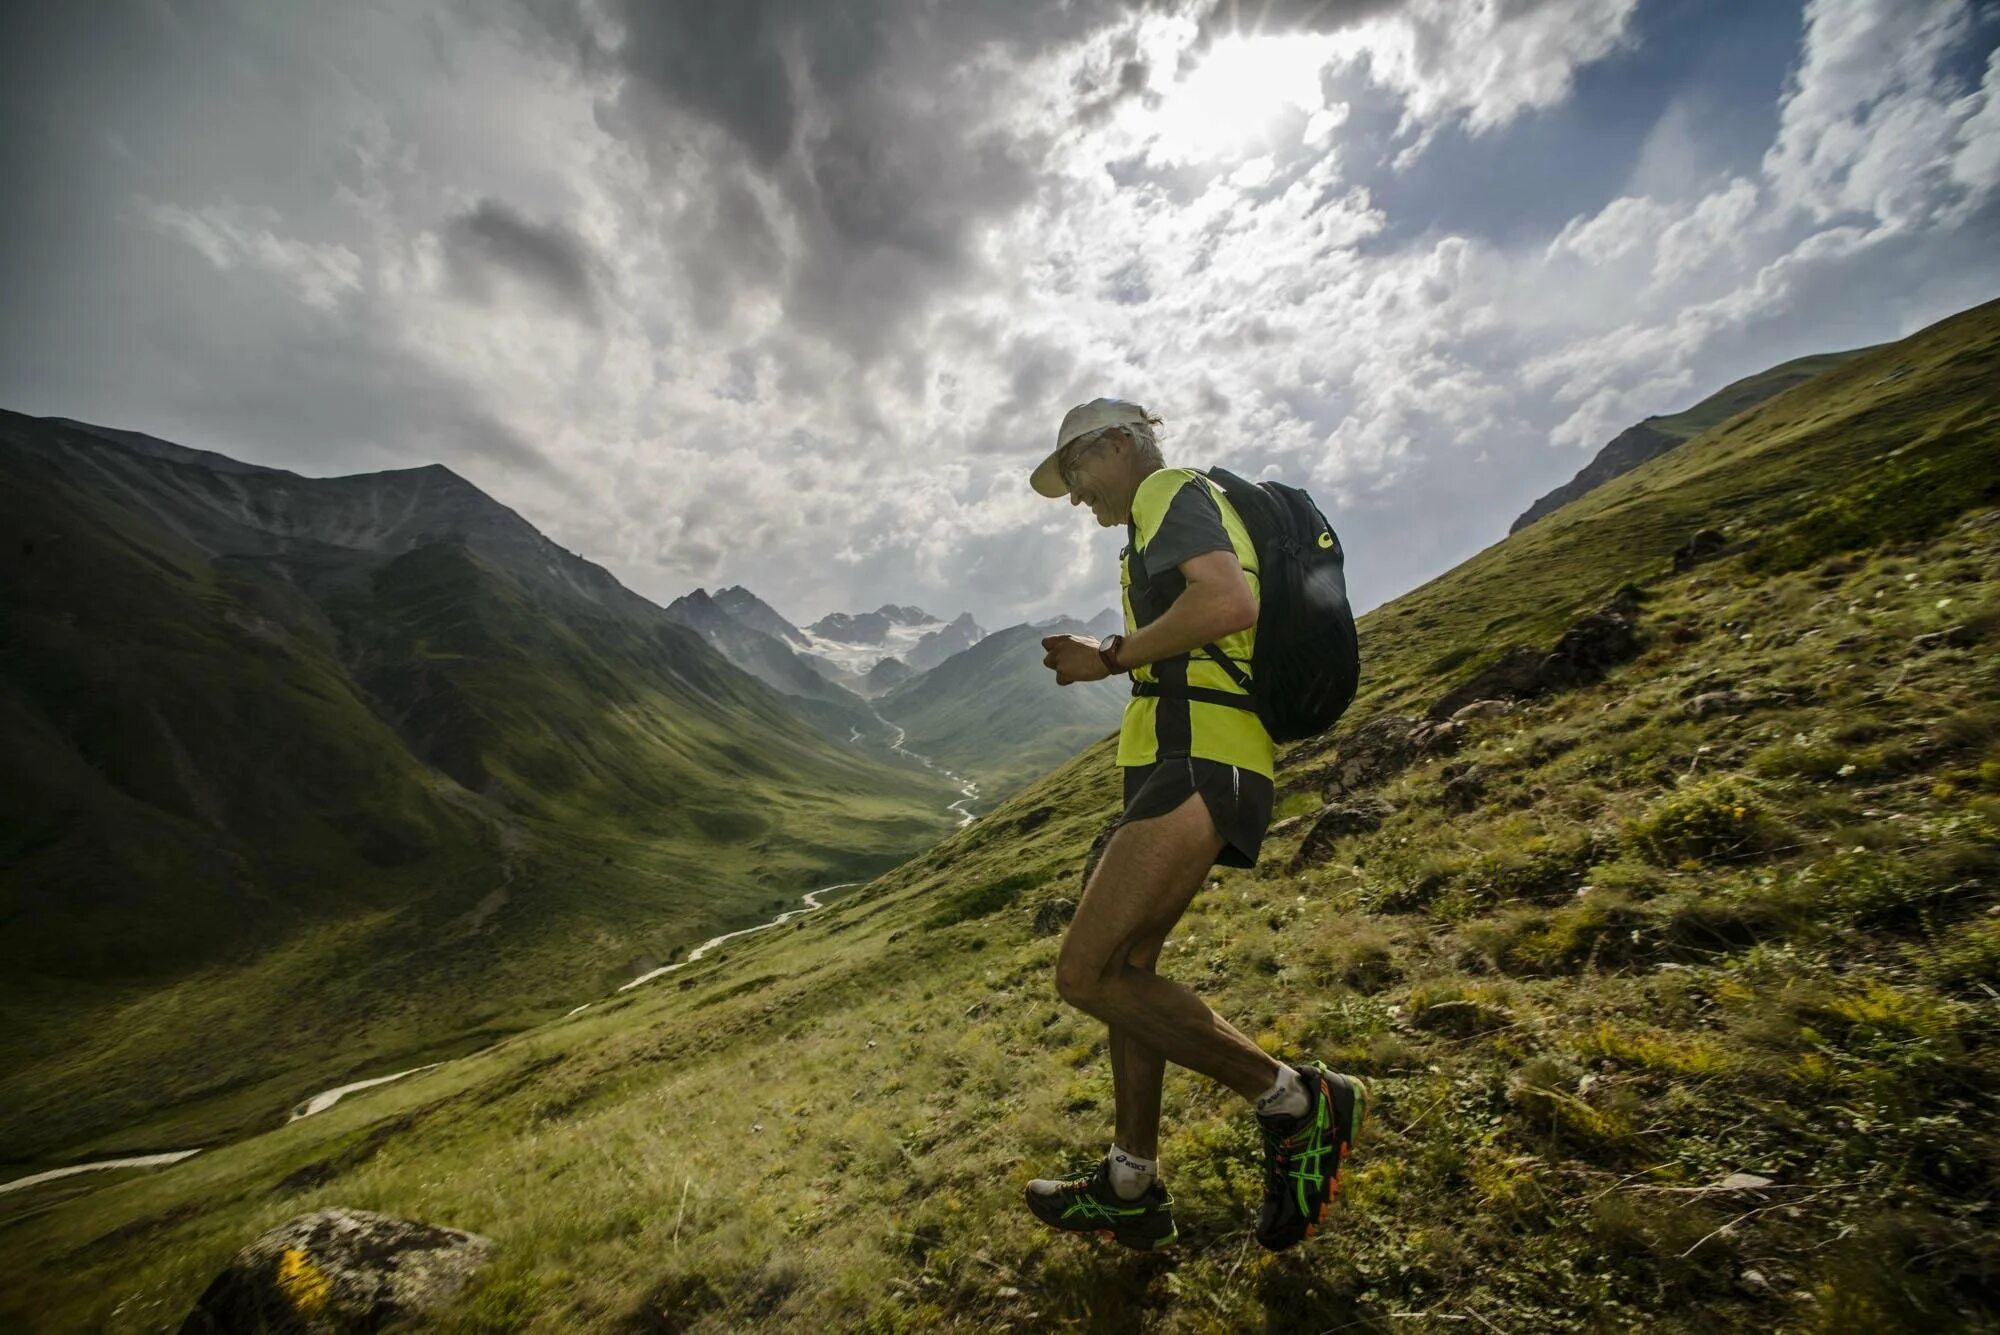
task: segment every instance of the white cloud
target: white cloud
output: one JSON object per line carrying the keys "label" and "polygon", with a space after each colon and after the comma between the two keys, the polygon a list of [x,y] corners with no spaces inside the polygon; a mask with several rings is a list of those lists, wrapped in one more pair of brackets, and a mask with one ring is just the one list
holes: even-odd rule
{"label": "white cloud", "polygon": [[363,262],[353,251],[343,244],[315,244],[274,230],[284,224],[273,209],[245,209],[231,204],[215,204],[193,209],[138,197],[133,203],[144,224],[188,243],[218,270],[226,271],[243,264],[286,283],[306,305],[328,312],[337,306],[343,295],[360,290]]}

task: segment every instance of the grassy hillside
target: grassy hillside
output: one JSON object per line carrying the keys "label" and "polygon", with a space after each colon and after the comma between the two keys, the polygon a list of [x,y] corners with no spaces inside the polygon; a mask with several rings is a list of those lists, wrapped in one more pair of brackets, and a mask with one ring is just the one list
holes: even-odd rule
{"label": "grassy hillside", "polygon": [[1682,412],[1647,418],[1615,436],[1569,481],[1539,498],[1509,526],[1511,534],[1624,473],[1784,391],[1875,350],[1866,348],[1798,358],[1736,381]]}
{"label": "grassy hillside", "polygon": [[[736,944],[680,974],[284,1128],[123,1182],[71,1180],[1,1199],[0,1320],[58,1329],[171,1330],[230,1252],[267,1227],[321,1204],[377,1209],[490,1234],[499,1257],[433,1330],[1088,1329],[1852,1331],[1991,1328],[1996,1323],[2000,955],[2000,508],[1991,467],[2000,419],[2000,308],[1989,305],[1775,398],[1363,619],[1364,696],[1332,745],[1305,743],[1283,760],[1284,814],[1316,815],[1361,725],[1421,711],[1513,639],[1546,646],[1579,614],[1631,582],[1644,649],[1596,682],[1471,720],[1456,742],[1366,786],[1387,807],[1378,828],[1300,851],[1304,822],[1272,838],[1259,870],[1219,873],[1170,940],[1161,963],[1274,1052],[1316,1055],[1374,1080],[1377,1111],[1325,1233],[1277,1257],[1250,1238],[1260,1178],[1254,1130],[1238,1099],[1176,1069],[1166,1080],[1162,1169],[1176,1198],[1182,1245],[1146,1258],[1047,1233],[1017,1205],[1025,1179],[1103,1151],[1112,1105],[1101,1027],[1055,999],[1057,935],[1035,920],[1076,885],[1085,847],[1116,806],[1110,747],[1093,747],[980,821],[826,911]],[[1703,524],[1745,545],[1680,575],[1668,554]]]}
{"label": "grassy hillside", "polygon": [[1866,348],[1796,358],[1739,380],[1681,412],[1648,418],[1646,424],[1659,432],[1685,441],[1710,429],[1780,393],[1878,349]]}

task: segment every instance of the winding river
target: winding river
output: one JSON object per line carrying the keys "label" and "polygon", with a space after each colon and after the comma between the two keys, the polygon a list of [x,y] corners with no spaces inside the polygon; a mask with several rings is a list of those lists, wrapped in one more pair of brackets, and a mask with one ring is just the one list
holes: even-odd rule
{"label": "winding river", "polygon": [[[693,963],[725,941],[774,928],[793,918],[825,907],[820,897],[861,883],[845,881],[806,892],[802,897],[804,907],[779,912],[771,921],[713,937],[691,950],[686,959],[648,971],[617,988],[620,994]],[[0,1183],[0,1194],[84,1172],[130,1167],[151,1167],[169,1165],[202,1152],[197,1148],[98,1161],[56,1168]],[[295,1104],[287,1123],[327,1110],[348,1094],[441,1067],[444,1062],[436,1062],[398,1072],[349,1083],[317,1093]],[[896,733],[889,749],[945,776],[958,784],[962,797],[946,808],[960,816],[960,829],[977,819],[968,807],[977,797],[977,785],[902,746],[907,731],[876,714],[877,721]],[[587,1001],[566,1013],[565,1020],[587,1009],[592,1003]]]}

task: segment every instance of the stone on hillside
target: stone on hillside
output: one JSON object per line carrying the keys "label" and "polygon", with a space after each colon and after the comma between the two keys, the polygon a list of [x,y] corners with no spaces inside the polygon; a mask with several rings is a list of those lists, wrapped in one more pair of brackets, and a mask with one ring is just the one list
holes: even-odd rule
{"label": "stone on hillside", "polygon": [[1911,650],[1918,653],[1929,652],[1942,647],[1953,647],[1964,648],[1973,646],[1977,641],[1977,635],[1971,626],[1962,624],[1947,629],[1918,636],[1911,641]]}
{"label": "stone on hillside", "polygon": [[1440,755],[1455,752],[1463,745],[1468,729],[1467,724],[1454,720],[1421,723],[1413,734],[1412,740],[1421,755]]}
{"label": "stone on hillside", "polygon": [[370,1330],[440,1307],[452,1298],[472,1274],[490,1259],[494,1243],[480,1235],[360,1210],[335,1207],[304,1214],[264,1234],[237,1253],[199,1299],[181,1327],[181,1335],[222,1335],[242,1331],[348,1332]]}
{"label": "stone on hillside", "polygon": [[1542,688],[1542,670],[1547,654],[1534,646],[1522,644],[1509,647],[1502,655],[1475,673],[1473,677],[1437,700],[1427,712],[1432,719],[1446,719],[1469,703],[1495,698],[1526,699],[1538,694]]}
{"label": "stone on hillside", "polygon": [[1033,930],[1038,935],[1046,935],[1061,931],[1074,916],[1077,906],[1076,900],[1058,896],[1043,901],[1036,910],[1033,921]]}
{"label": "stone on hillside", "polygon": [[1348,803],[1328,805],[1317,817],[1290,862],[1289,870],[1294,872],[1323,859],[1340,839],[1350,835],[1373,832],[1396,809],[1384,800],[1370,797]]}
{"label": "stone on hillside", "polygon": [[1375,785],[1406,768],[1417,754],[1414,735],[1421,721],[1405,716],[1385,716],[1368,722],[1337,739],[1334,746],[1335,756],[1326,776],[1323,789],[1329,800]]}
{"label": "stone on hillside", "polygon": [[1450,812],[1461,814],[1474,810],[1484,798],[1486,773],[1479,765],[1471,764],[1447,769],[1441,801],[1444,809]]}
{"label": "stone on hillside", "polygon": [[1470,999],[1449,999],[1418,1007],[1409,1018],[1409,1024],[1419,1031],[1463,1038],[1503,1029],[1512,1023],[1513,1016],[1503,1008]]}
{"label": "stone on hillside", "polygon": [[1081,884],[1086,888],[1105,847],[1121,822],[1122,817],[1113,817],[1099,832],[1094,838],[1088,850],[1082,871]]}
{"label": "stone on hillside", "polygon": [[1426,716],[1435,720],[1449,719],[1465,706],[1490,699],[1524,699],[1589,683],[1601,677],[1605,670],[1636,655],[1640,648],[1636,625],[1638,594],[1629,584],[1605,605],[1585,615],[1567,629],[1552,650],[1546,653],[1526,645],[1515,645],[1431,705]]}
{"label": "stone on hillside", "polygon": [[1458,709],[1450,716],[1452,722],[1467,723],[1472,721],[1505,716],[1511,713],[1514,707],[1513,702],[1502,699],[1484,699],[1477,700]]}
{"label": "stone on hillside", "polygon": [[1753,697],[1743,692],[1732,690],[1721,690],[1702,693],[1687,701],[1682,710],[1691,718],[1701,718],[1713,715],[1738,715],[1748,712],[1757,703]]}
{"label": "stone on hillside", "polygon": [[1292,832],[1305,822],[1306,817],[1302,815],[1295,815],[1277,821],[1269,826],[1266,833],[1267,838],[1280,836]]}
{"label": "stone on hillside", "polygon": [[1587,614],[1568,629],[1550,654],[1544,668],[1542,690],[1560,689],[1596,680],[1610,667],[1636,656],[1640,647],[1634,615],[1629,604],[1615,602]]}
{"label": "stone on hillside", "polygon": [[1675,573],[1682,573],[1711,558],[1721,551],[1727,544],[1726,536],[1714,529],[1702,529],[1697,532],[1685,543],[1672,554],[1673,569]]}

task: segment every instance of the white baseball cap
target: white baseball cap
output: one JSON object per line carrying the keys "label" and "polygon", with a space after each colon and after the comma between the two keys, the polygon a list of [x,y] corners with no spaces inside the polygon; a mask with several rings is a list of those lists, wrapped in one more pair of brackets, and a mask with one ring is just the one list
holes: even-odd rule
{"label": "white baseball cap", "polygon": [[1121,425],[1146,425],[1149,420],[1145,409],[1128,401],[1110,398],[1099,398],[1069,409],[1058,430],[1056,447],[1031,474],[1031,485],[1036,492],[1046,497],[1059,498],[1068,493],[1068,486],[1061,475],[1060,460],[1064,448],[1079,438],[1106,427]]}

